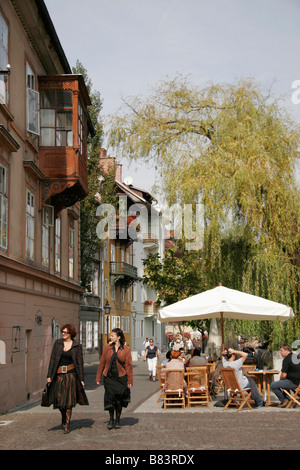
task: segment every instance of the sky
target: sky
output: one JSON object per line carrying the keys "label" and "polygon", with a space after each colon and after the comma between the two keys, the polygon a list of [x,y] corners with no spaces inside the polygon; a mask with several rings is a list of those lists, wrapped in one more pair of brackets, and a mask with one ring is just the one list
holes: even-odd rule
{"label": "sky", "polygon": [[[117,113],[122,103],[122,97],[137,96],[146,97],[158,82],[178,75],[189,76],[189,81],[196,85],[205,87],[210,83],[232,83],[238,79],[252,78],[267,92],[270,88],[274,95],[283,99],[282,103],[290,112],[292,117],[300,124],[300,0],[84,0],[44,0],[64,51],[71,67],[75,66],[77,59],[82,63],[92,82],[94,91],[99,91],[103,100],[102,116]],[[123,177],[131,176],[134,185],[150,191],[156,177],[154,167],[137,164],[130,164],[123,160],[119,160],[123,165]]]}

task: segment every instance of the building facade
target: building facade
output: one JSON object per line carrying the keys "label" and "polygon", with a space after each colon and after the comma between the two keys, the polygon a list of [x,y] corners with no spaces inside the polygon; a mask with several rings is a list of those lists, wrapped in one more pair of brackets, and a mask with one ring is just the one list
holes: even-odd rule
{"label": "building facade", "polygon": [[65,323],[73,323],[79,332],[80,293],[80,200],[87,195],[87,135],[89,128],[87,109],[90,101],[81,75],[73,75],[43,0],[2,0],[0,6],[0,221],[0,412],[39,397],[45,384],[49,359],[54,340],[60,336],[59,328]]}
{"label": "building facade", "polygon": [[[151,254],[158,254],[161,260],[164,258],[164,242],[161,211],[156,207],[155,202],[150,194],[132,185],[131,189],[136,192],[140,199],[140,206],[145,209],[140,211],[138,218],[142,227],[141,231],[138,235],[137,240],[133,245],[133,262],[137,269],[138,278],[143,278],[146,274],[144,268],[143,261]],[[161,349],[165,344],[165,324],[160,323],[157,319],[158,312],[156,303],[157,299],[157,293],[155,289],[140,282],[136,282],[133,287],[132,302],[132,309],[135,314],[133,319],[134,341],[134,349],[142,356],[144,352],[144,343],[146,337],[153,339],[155,345]]]}
{"label": "building facade", "polygon": [[[104,234],[101,258],[100,293],[101,303],[99,315],[99,351],[100,355],[108,340],[110,331],[115,327],[120,327],[124,332],[127,344],[131,346],[131,350],[141,354],[144,348],[143,344],[146,336],[153,337],[155,344],[162,346],[165,342],[165,326],[157,321],[157,312],[155,302],[157,298],[156,292],[152,288],[144,286],[141,281],[144,274],[143,260],[151,253],[158,253],[162,259],[164,252],[164,245],[161,212],[155,208],[155,201],[150,193],[133,185],[130,177],[122,179],[122,166],[115,163],[114,158],[106,157],[106,153],[103,149],[99,163],[103,177],[102,183],[105,184],[105,176],[111,171],[115,172],[114,194],[117,198],[117,203],[113,211],[113,221],[108,231]],[[92,318],[92,312],[88,320],[91,326]],[[86,313],[82,310],[82,318],[86,318]],[[92,295],[88,301],[92,302]]]}

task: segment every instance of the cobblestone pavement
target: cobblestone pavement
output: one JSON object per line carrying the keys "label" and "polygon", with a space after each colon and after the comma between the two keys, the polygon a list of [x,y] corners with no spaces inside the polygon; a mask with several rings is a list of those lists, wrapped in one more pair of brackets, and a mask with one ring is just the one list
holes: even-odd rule
{"label": "cobblestone pavement", "polygon": [[159,384],[148,381],[146,363],[140,359],[134,366],[134,384],[131,403],[123,412],[121,419],[121,429],[107,430],[108,413],[103,410],[104,387],[95,385],[96,364],[85,366],[86,382],[86,390],[90,405],[81,407],[77,405],[73,411],[70,434],[64,435],[60,425],[60,412],[51,408],[42,408],[39,403],[19,407],[0,416],[0,450],[87,450],[118,451],[142,451],[156,452],[163,450],[176,455],[186,452],[204,450],[300,450],[299,434],[300,428],[300,407],[286,410],[273,407],[268,407],[238,412],[234,409],[225,410],[214,407],[214,400],[208,407],[163,410],[161,400],[158,404]]}

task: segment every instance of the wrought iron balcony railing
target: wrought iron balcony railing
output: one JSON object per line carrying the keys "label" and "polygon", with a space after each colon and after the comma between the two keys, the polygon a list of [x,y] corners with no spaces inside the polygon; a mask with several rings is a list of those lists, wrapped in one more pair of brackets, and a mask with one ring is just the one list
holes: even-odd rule
{"label": "wrought iron balcony railing", "polygon": [[118,276],[122,275],[128,277],[132,279],[136,279],[138,278],[137,273],[137,268],[127,263],[123,262],[110,262],[110,271],[111,275]]}

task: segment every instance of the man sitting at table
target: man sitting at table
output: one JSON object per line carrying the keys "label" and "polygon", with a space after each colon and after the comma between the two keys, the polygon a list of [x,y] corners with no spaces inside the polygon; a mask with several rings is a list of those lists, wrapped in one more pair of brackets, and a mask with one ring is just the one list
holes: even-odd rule
{"label": "man sitting at table", "polygon": [[277,407],[284,408],[289,404],[289,399],[285,393],[280,389],[296,389],[300,382],[300,360],[298,355],[292,353],[292,348],[288,345],[282,345],[280,348],[280,353],[283,358],[280,380],[275,381],[271,384],[271,388],[281,403]]}
{"label": "man sitting at table", "polygon": [[263,407],[263,400],[260,394],[257,386],[254,379],[250,377],[243,374],[242,367],[248,356],[247,352],[241,351],[237,351],[231,348],[227,348],[229,349],[222,352],[222,361],[223,367],[227,368],[231,368],[235,369],[237,379],[240,385],[241,389],[251,388],[251,397],[255,400],[257,407]]}

